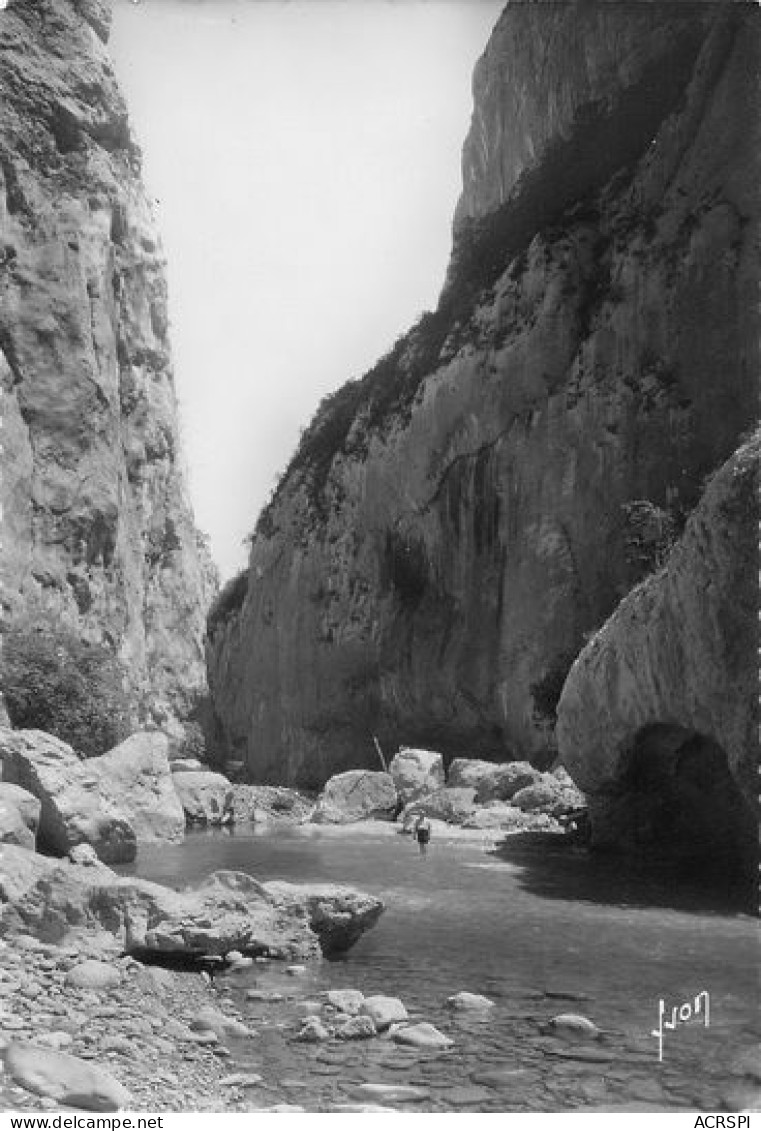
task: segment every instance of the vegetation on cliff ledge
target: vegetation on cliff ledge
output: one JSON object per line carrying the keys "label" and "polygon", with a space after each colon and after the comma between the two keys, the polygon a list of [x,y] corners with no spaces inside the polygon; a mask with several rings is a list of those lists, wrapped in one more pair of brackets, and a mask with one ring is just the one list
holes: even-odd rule
{"label": "vegetation on cliff ledge", "polygon": [[15,623],[4,632],[2,638],[2,691],[10,721],[15,728],[43,730],[58,737],[86,757],[99,756],[125,739],[132,729],[127,673],[117,656],[105,646],[83,640],[73,630],[51,621],[29,616]]}

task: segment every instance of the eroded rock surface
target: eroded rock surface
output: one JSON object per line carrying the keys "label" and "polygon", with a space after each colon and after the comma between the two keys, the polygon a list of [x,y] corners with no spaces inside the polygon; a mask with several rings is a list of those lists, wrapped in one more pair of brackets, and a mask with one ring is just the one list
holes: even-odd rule
{"label": "eroded rock surface", "polygon": [[759,703],[757,692],[757,538],[760,440],[757,434],[717,471],[664,568],[634,589],[580,654],[567,679],[558,709],[558,736],[565,765],[589,798],[594,843],[703,854],[718,864],[738,854],[750,863],[756,854]]}

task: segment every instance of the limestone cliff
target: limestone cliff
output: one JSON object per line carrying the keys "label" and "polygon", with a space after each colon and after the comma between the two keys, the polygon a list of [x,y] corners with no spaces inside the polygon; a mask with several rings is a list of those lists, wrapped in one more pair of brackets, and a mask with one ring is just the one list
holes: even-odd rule
{"label": "limestone cliff", "polygon": [[347,766],[378,766],[372,736],[391,749],[401,742],[436,747],[448,754],[547,761],[554,756],[554,708],[569,665],[585,640],[647,569],[657,564],[697,501],[702,479],[732,453],[755,408],[758,344],[756,309],[758,191],[758,12],[748,5],[724,5],[600,3],[508,4],[476,73],[474,121],[464,150],[464,191],[456,215],[453,255],[440,302],[366,375],[324,401],[255,531],[248,570],[223,593],[209,620],[208,664],[222,757],[245,759],[253,778],[312,784]]}
{"label": "limestone cliff", "polygon": [[761,439],[758,435],[735,454],[713,478],[664,568],[635,588],[583,650],[570,670],[558,707],[558,739],[562,760],[589,798],[594,844],[633,848],[665,848],[700,853],[725,863],[728,854],[754,860],[757,850],[758,804],[758,517]]}
{"label": "limestone cliff", "polygon": [[133,693],[160,711],[183,711],[205,682],[203,659],[204,615],[215,582],[207,553],[194,525],[183,479],[169,343],[164,262],[141,178],[140,159],[106,48],[110,15],[106,0],[13,0],[0,14],[0,379],[2,383],[2,596],[4,616],[18,623],[44,612],[119,653],[133,676]]}

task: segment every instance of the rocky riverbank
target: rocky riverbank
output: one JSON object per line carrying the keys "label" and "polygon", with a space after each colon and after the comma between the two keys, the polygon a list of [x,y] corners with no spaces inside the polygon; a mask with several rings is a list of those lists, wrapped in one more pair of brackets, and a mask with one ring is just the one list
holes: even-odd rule
{"label": "rocky riverbank", "polygon": [[[52,1110],[65,1103],[90,1110],[113,1110],[122,1106],[149,1111],[227,1111],[229,1091],[222,1082],[231,1073],[231,1050],[211,1031],[199,1027],[197,1022],[216,1006],[215,992],[201,974],[147,967],[118,953],[99,952],[100,960],[91,959],[92,947],[46,945],[30,935],[19,935],[3,943],[0,953],[1,1037],[6,1070],[0,1078],[0,1109],[5,1110]],[[231,1023],[241,1024],[228,1012]]]}

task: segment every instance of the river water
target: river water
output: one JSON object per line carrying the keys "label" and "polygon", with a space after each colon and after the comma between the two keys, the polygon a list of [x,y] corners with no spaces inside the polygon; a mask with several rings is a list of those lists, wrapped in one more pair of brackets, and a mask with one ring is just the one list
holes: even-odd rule
{"label": "river water", "polygon": [[[575,853],[559,838],[512,837],[504,850],[475,841],[436,839],[423,858],[412,841],[389,827],[347,831],[307,826],[263,833],[197,833],[180,845],[142,849],[134,869],[144,877],[178,887],[218,869],[245,870],[260,879],[345,882],[381,896],[387,907],[379,923],[340,962],[317,962],[304,976],[290,977],[278,963],[260,964],[216,980],[218,991],[233,1000],[264,1038],[234,1047],[235,1065],[261,1072],[263,1085],[247,1093],[248,1104],[299,1103],[312,1112],[349,1102],[361,1082],[415,1084],[429,1093],[415,1108],[428,1111],[743,1110],[759,1100],[750,1078],[738,1069],[738,1058],[757,1048],[760,1037],[757,920],[734,910],[725,894],[691,888],[672,875],[626,873],[618,862]],[[429,1020],[456,1041],[452,1048],[438,1053],[405,1051],[387,1040],[306,1045],[292,1042],[303,1004],[326,988],[352,988],[402,997],[413,1020]],[[604,1030],[600,1042],[571,1043],[542,1033],[544,1022],[561,1012],[583,1013]],[[705,991],[709,994],[709,1026],[701,1015],[664,1033],[662,1062],[658,1058],[658,1006],[663,998],[667,1013]],[[461,990],[488,995],[496,1007],[481,1016],[453,1015],[445,999]],[[280,1002],[248,1002],[244,992],[254,987],[286,995]]]}

